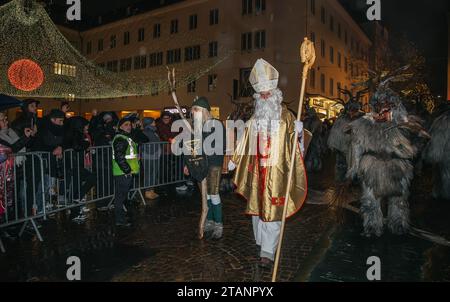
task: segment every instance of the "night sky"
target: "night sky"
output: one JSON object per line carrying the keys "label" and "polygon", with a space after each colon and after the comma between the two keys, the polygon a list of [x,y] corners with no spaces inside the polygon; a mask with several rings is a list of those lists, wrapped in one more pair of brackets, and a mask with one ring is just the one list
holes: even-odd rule
{"label": "night sky", "polygon": [[[439,95],[446,96],[447,75],[448,37],[447,15],[450,9],[450,1],[446,0],[434,0],[430,1],[422,0],[381,0],[382,12],[382,21],[391,34],[396,34],[405,33],[407,38],[413,42],[424,56],[426,60],[429,83],[434,94]],[[340,0],[348,9],[355,18],[359,18],[360,21],[366,18],[366,11],[367,9],[366,0]]]}

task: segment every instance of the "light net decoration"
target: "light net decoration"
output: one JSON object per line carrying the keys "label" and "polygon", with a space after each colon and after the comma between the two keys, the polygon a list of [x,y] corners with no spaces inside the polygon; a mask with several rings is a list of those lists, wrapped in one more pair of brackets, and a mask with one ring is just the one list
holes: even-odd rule
{"label": "light net decoration", "polygon": [[26,59],[22,59],[12,63],[8,70],[8,78],[11,84],[16,88],[23,91],[32,91],[40,87],[44,80],[44,74],[42,68],[38,64],[31,60]]}
{"label": "light net decoration", "polygon": [[[149,68],[135,72],[110,72],[84,57],[62,34],[50,18],[42,5],[34,1],[14,0],[0,7],[0,92],[11,96],[25,97],[66,98],[70,95],[75,95],[77,99],[91,99],[114,98],[130,96],[150,95],[156,91],[168,91],[167,71],[165,65]],[[182,87],[208,73],[231,55],[232,51],[228,51],[222,48],[218,50],[219,56],[210,58],[204,53],[208,51],[208,40],[195,33],[186,32],[178,35],[176,42],[183,55],[184,47],[192,45],[200,45],[202,49],[202,55],[200,60],[179,63],[168,66],[176,68],[177,76],[177,87]],[[162,37],[157,41],[145,44],[139,51],[147,56],[151,53],[157,51],[166,51],[170,45],[174,49],[173,37]],[[107,50],[94,60],[98,63],[102,63],[101,56],[107,54],[111,50]],[[120,31],[117,36],[120,42]]]}

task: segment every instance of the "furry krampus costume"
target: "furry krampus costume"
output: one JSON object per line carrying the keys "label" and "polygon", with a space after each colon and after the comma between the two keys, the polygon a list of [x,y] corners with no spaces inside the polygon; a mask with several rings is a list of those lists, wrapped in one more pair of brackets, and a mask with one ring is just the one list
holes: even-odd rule
{"label": "furry krampus costume", "polygon": [[393,90],[389,88],[389,84],[402,78],[401,75],[388,77],[380,83],[370,102],[371,112],[351,123],[348,129],[351,133],[351,144],[349,168],[346,176],[350,179],[357,177],[362,186],[361,213],[363,219],[364,235],[369,236],[373,235],[382,236],[384,226],[381,202],[386,199],[388,203],[387,226],[391,232],[398,235],[406,233],[409,229],[409,206],[408,201],[410,184],[413,177],[413,166],[412,162],[418,151],[412,140],[415,136],[428,137],[427,133],[423,129],[418,118],[408,114],[400,98]]}
{"label": "furry krampus costume", "polygon": [[434,165],[433,171],[436,171],[434,182],[433,192],[432,194],[434,198],[441,198],[450,200],[450,125],[450,107],[448,104],[447,107],[435,120],[432,124],[430,131],[431,139],[428,144],[424,153],[424,157],[425,161]]}
{"label": "furry krampus costume", "polygon": [[343,99],[338,99],[336,100],[344,106],[344,110],[335,122],[330,132],[327,143],[329,148],[334,151],[336,155],[335,172],[335,179],[337,183],[341,183],[345,182],[347,170],[347,163],[349,159],[349,152],[351,140],[350,134],[345,132],[345,130],[352,121],[354,121],[364,115],[360,101],[361,96],[367,92],[367,90],[363,90],[354,95],[348,90],[340,89],[340,91],[349,97],[346,103]]}

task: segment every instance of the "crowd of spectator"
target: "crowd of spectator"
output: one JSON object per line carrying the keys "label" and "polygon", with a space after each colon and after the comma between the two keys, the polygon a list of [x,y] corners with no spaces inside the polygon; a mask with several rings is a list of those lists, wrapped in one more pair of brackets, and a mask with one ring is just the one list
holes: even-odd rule
{"label": "crowd of spectator", "polygon": [[[69,102],[62,102],[59,108],[54,109],[39,119],[37,113],[40,102],[33,99],[24,100],[21,112],[9,126],[7,113],[0,112],[0,225],[6,216],[19,218],[42,213],[45,205],[50,208],[59,203],[84,203],[91,190],[94,198],[100,198],[114,192],[108,177],[104,177],[111,168],[111,148],[101,148],[111,145],[116,134],[119,117],[115,112],[99,112],[94,109],[90,120],[77,116],[69,117],[70,107]],[[144,197],[155,200],[158,196],[154,188],[160,176],[161,164],[160,158],[167,157],[169,165],[173,160],[169,144],[161,148],[160,142],[169,142],[178,134],[171,131],[173,116],[164,111],[159,119],[147,117],[141,120],[137,114],[131,115],[132,127],[131,138],[142,148],[140,157],[141,163],[151,173],[139,180],[148,188]],[[44,199],[57,201],[53,203],[44,203]]]}

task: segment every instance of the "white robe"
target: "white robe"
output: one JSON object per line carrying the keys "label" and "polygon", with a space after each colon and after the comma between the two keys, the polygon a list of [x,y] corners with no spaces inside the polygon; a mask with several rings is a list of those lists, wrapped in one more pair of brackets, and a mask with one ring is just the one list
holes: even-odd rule
{"label": "white robe", "polygon": [[253,216],[252,219],[254,234],[257,245],[261,247],[260,256],[274,260],[277,247],[279,240],[281,228],[281,221],[267,222],[262,221],[259,216]]}

